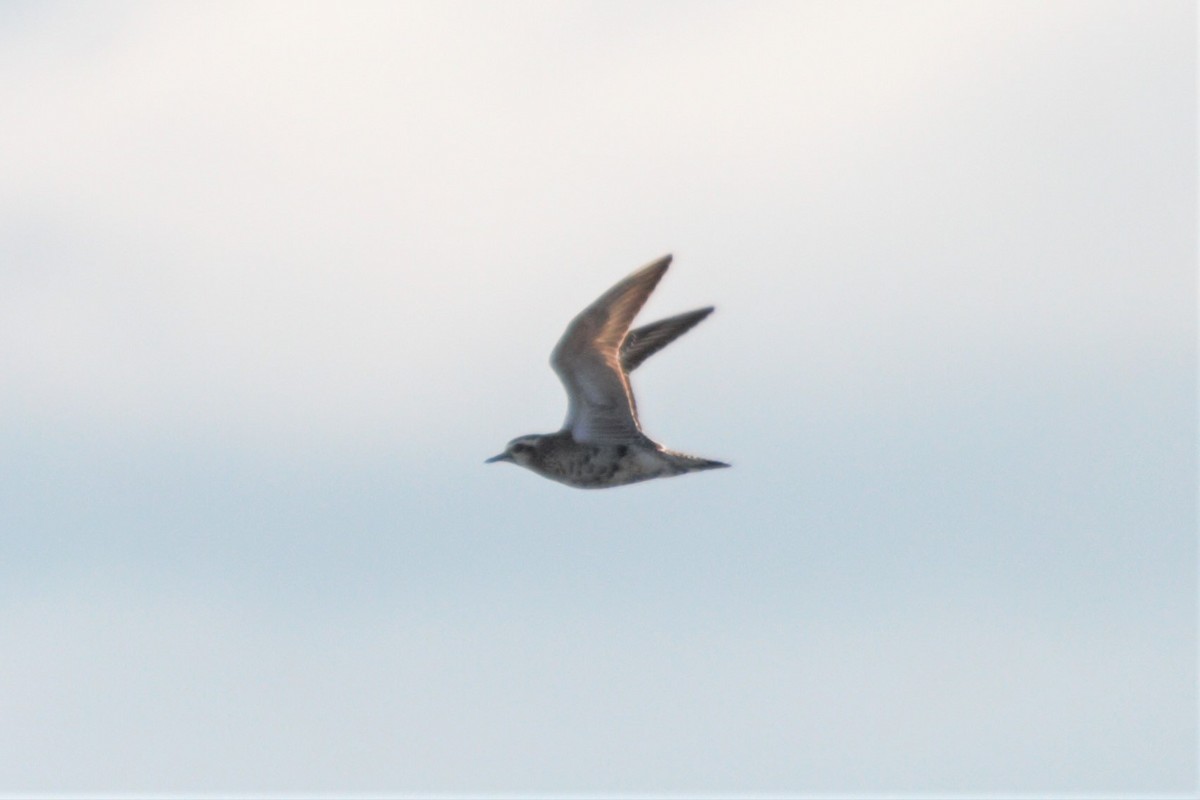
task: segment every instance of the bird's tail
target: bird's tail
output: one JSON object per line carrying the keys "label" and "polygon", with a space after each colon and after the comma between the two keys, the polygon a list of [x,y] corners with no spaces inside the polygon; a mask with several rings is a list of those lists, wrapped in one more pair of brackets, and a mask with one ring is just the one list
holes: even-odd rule
{"label": "bird's tail", "polygon": [[688,472],[730,467],[730,464],[723,462],[690,455],[673,451],[666,451],[674,465],[679,468],[681,472]]}

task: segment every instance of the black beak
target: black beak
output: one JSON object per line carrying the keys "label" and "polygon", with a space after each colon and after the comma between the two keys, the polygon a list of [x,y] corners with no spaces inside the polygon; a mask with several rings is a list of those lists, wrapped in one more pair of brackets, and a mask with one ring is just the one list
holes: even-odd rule
{"label": "black beak", "polygon": [[505,461],[511,462],[513,459],[511,455],[507,452],[505,452],[487,459],[483,463],[493,463]]}

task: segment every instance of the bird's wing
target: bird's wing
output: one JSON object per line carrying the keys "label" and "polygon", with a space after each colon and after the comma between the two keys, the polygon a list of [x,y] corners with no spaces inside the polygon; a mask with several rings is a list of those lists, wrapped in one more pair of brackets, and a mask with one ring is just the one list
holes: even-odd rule
{"label": "bird's wing", "polygon": [[715,308],[708,307],[667,318],[629,331],[620,349],[620,362],[624,371],[629,374],[648,358],[659,351],[707,317]]}
{"label": "bird's wing", "polygon": [[632,321],[669,266],[672,258],[668,255],[636,271],[615,285],[579,314],[567,327],[551,356],[551,365],[564,385],[568,396],[568,408],[564,430],[569,430],[576,441],[594,443],[623,442],[640,434],[635,401],[626,375],[620,364],[620,348]]}

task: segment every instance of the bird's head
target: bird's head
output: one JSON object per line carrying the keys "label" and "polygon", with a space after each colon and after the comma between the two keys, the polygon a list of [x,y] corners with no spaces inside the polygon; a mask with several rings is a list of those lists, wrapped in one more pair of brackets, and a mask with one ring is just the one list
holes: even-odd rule
{"label": "bird's head", "polygon": [[532,464],[539,445],[545,435],[539,434],[532,434],[518,437],[510,441],[502,453],[485,460],[485,463],[508,462],[514,463],[520,466],[528,467]]}

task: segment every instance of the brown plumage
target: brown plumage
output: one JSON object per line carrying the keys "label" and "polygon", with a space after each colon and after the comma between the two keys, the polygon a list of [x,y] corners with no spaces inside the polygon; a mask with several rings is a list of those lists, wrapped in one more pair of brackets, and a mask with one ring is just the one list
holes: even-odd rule
{"label": "brown plumage", "polygon": [[511,440],[503,453],[486,461],[511,461],[554,480],[580,488],[601,488],[727,466],[722,462],[676,453],[665,448],[642,433],[628,373],[708,316],[714,309],[710,307],[681,314],[629,331],[631,323],[670,265],[669,255],[639,269],[609,289],[571,321],[551,355],[551,363],[568,394],[568,410],[562,431],[552,434],[532,434]]}

